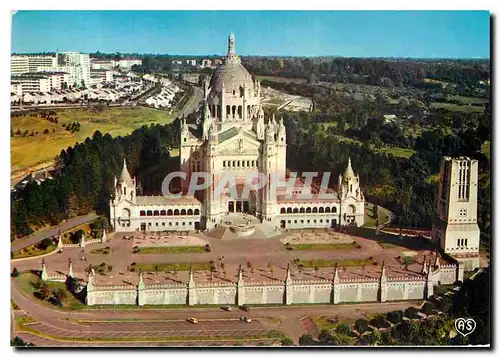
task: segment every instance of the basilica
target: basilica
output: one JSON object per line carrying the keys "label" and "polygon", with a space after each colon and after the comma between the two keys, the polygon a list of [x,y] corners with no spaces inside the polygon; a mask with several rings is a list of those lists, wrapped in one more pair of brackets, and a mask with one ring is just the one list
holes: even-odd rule
{"label": "basilica", "polygon": [[[240,193],[245,189],[247,175],[255,173],[287,181],[286,159],[287,151],[287,134],[283,119],[265,118],[261,102],[261,86],[244,67],[235,52],[235,39],[232,33],[228,39],[227,53],[222,64],[218,67],[210,80],[203,84],[202,112],[198,127],[194,128],[182,120],[180,140],[180,170],[187,175],[181,186],[183,194],[181,198],[174,199],[164,196],[141,196],[136,194],[137,182],[129,173],[125,161],[120,177],[115,179],[114,196],[110,203],[110,214],[112,225],[116,231],[176,231],[209,230],[221,225],[231,224],[227,219],[228,215],[241,214],[250,215],[276,230],[310,228],[331,228],[340,225],[363,225],[365,200],[361,190],[359,176],[355,175],[349,159],[344,174],[339,176],[336,190],[329,189],[330,196],[326,198],[321,195],[318,188],[303,179],[296,180],[291,193],[280,187],[273,195],[269,186],[258,189],[249,189],[250,195],[235,196],[224,192],[217,192],[214,185],[227,173],[234,177],[235,192]],[[202,172],[209,174],[213,182],[201,194],[189,195],[187,191],[192,174]],[[303,198],[302,192],[312,192],[307,198]]]}

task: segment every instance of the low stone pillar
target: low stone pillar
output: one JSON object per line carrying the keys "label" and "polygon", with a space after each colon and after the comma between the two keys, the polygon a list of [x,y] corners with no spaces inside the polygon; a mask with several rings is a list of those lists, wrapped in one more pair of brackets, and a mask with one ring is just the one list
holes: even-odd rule
{"label": "low stone pillar", "polygon": [[188,305],[191,306],[196,305],[197,301],[196,291],[196,287],[192,271],[190,271],[189,278],[188,287],[187,285]]}
{"label": "low stone pillar", "polygon": [[380,279],[379,284],[380,298],[380,302],[386,302],[387,300],[387,279],[386,274],[385,261],[382,266],[382,270]]}
{"label": "low stone pillar", "polygon": [[288,264],[287,271],[287,276],[285,280],[285,305],[289,305],[293,304],[293,282],[291,278],[291,274],[290,267]]}
{"label": "low stone pillar", "polygon": [[140,272],[139,275],[139,282],[137,288],[137,304],[140,306],[144,306],[144,295],[143,297],[145,286],[143,279],[142,272]]}

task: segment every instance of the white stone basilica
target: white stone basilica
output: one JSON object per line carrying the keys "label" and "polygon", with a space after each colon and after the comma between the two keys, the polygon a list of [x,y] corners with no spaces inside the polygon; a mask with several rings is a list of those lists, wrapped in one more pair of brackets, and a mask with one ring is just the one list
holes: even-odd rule
{"label": "white stone basilica", "polygon": [[[120,178],[115,180],[115,196],[110,203],[111,222],[116,231],[134,231],[138,230],[159,231],[209,229],[226,224],[228,214],[241,212],[257,217],[261,223],[270,225],[275,229],[326,228],[350,224],[359,226],[364,224],[364,197],[360,187],[359,176],[354,174],[350,160],[343,175],[339,175],[337,191],[329,190],[330,198],[321,197],[317,188],[308,186],[305,179],[297,179],[292,194],[285,194],[286,187],[279,187],[276,195],[271,194],[269,185],[259,190],[251,189],[249,197],[235,197],[227,192],[215,194],[216,183],[226,174],[231,174],[235,179],[233,187],[239,196],[244,190],[247,175],[260,173],[269,177],[276,175],[286,181],[286,130],[282,120],[277,121],[274,117],[265,119],[261,101],[260,81],[254,81],[235,53],[235,41],[232,33],[228,40],[228,51],[223,63],[217,68],[210,81],[204,84],[203,113],[199,128],[192,128],[183,120],[180,141],[180,169],[188,177],[182,181],[183,196],[179,199],[173,199],[162,196],[136,196],[136,180],[131,177],[125,163]],[[210,174],[214,183],[200,195],[190,196],[186,195],[191,176],[195,172],[205,172]],[[310,190],[313,194],[306,200],[300,195]]]}

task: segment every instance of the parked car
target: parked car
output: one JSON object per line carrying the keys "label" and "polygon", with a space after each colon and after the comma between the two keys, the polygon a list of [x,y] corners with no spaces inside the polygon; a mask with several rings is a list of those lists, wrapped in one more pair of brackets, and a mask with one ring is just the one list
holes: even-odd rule
{"label": "parked car", "polygon": [[240,309],[243,311],[247,311],[246,312],[250,311],[250,308],[248,306],[242,305],[241,307],[240,305]]}
{"label": "parked car", "polygon": [[240,316],[240,320],[246,322],[246,323],[250,323],[252,320],[249,318],[245,316],[241,317]]}
{"label": "parked car", "polygon": [[223,306],[222,309],[226,311],[230,311],[233,309],[229,306]]}
{"label": "parked car", "polygon": [[194,318],[195,317],[191,317],[187,319],[187,321],[193,323],[193,324],[197,324],[198,323],[198,319]]}

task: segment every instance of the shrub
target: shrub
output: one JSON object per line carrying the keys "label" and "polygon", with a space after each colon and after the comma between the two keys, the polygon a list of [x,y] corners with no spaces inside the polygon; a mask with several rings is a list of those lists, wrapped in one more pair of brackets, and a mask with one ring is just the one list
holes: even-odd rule
{"label": "shrub", "polygon": [[283,338],[281,341],[281,345],[284,346],[293,346],[293,341],[289,338]]}
{"label": "shrub", "polygon": [[308,346],[316,344],[312,336],[308,334],[303,334],[305,335],[300,336],[299,341],[299,345],[304,346]]}
{"label": "shrub", "polygon": [[53,245],[53,243],[52,239],[48,238],[44,238],[39,244],[39,247],[44,250],[46,250],[49,246]]}
{"label": "shrub", "polygon": [[374,317],[370,322],[371,325],[376,327],[378,328],[382,328],[389,327],[389,325],[387,321],[385,320],[385,316],[383,315],[378,315]]}
{"label": "shrub", "polygon": [[410,307],[405,310],[404,315],[405,316],[408,318],[413,319],[417,319],[421,317],[418,314],[418,310],[414,307]]}
{"label": "shrub", "polygon": [[211,246],[208,244],[206,244],[204,249],[205,249],[206,252],[211,252]]}
{"label": "shrub", "polygon": [[348,336],[352,334],[352,331],[350,327],[346,324],[341,324],[337,326],[335,330],[336,332],[341,334],[348,335]]}
{"label": "shrub", "polygon": [[18,277],[19,275],[19,273],[16,267],[14,267],[11,274],[11,277]]}
{"label": "shrub", "polygon": [[355,328],[358,332],[363,333],[368,330],[369,323],[367,320],[363,319],[357,319],[355,322]]}
{"label": "shrub", "polygon": [[396,324],[402,321],[404,313],[400,310],[394,310],[396,311],[392,311],[387,314],[387,320],[394,324]]}
{"label": "shrub", "polygon": [[426,314],[427,315],[431,314],[433,312],[434,308],[433,304],[429,302],[425,302],[422,308],[422,312]]}

